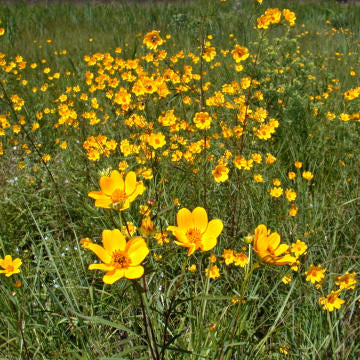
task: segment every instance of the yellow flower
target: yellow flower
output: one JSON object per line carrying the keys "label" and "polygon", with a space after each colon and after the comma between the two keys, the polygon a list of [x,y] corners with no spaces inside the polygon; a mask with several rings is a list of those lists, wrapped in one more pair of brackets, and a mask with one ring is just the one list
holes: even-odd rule
{"label": "yellow flower", "polygon": [[281,196],[283,193],[283,189],[280,187],[275,187],[270,190],[270,194],[272,197],[276,197],[276,198]]}
{"label": "yellow flower", "polygon": [[221,164],[218,164],[212,171],[212,172],[214,179],[217,183],[224,182],[228,179],[228,177],[229,169],[225,166]]}
{"label": "yellow flower", "polygon": [[0,259],[0,266],[5,270],[0,270],[0,273],[4,273],[6,277],[8,277],[14,274],[20,273],[20,271],[19,267],[21,266],[22,262],[20,258],[17,258],[13,260],[11,255],[6,255],[4,259]]}
{"label": "yellow flower", "polygon": [[137,196],[143,194],[145,187],[141,181],[137,182],[136,179],[136,174],[133,172],[129,172],[123,181],[123,175],[116,170],[113,170],[109,176],[102,176],[99,182],[101,191],[92,191],[87,195],[95,200],[95,206],[105,208],[114,208],[121,211],[129,208],[131,202],[135,200]]}
{"label": "yellow flower", "polygon": [[337,291],[331,291],[331,293],[325,297],[321,297],[319,300],[319,304],[322,305],[322,309],[331,312],[335,310],[333,309],[340,309],[343,303],[345,303],[345,300],[339,298],[340,294],[341,294],[339,290]]}
{"label": "yellow flower", "polygon": [[232,264],[234,261],[235,256],[234,251],[235,250],[229,249],[225,249],[223,250],[223,254],[222,256],[225,261],[225,264],[228,265]]}
{"label": "yellow flower", "polygon": [[309,171],[304,171],[302,174],[302,176],[304,179],[309,181],[313,179],[314,175]]}
{"label": "yellow flower", "polygon": [[171,231],[178,241],[175,241],[176,244],[188,248],[188,257],[198,249],[204,252],[210,250],[216,246],[217,242],[217,238],[223,230],[223,225],[222,221],[218,219],[214,219],[208,222],[208,217],[205,209],[201,207],[197,207],[192,212],[186,208],[180,209],[177,215],[177,222],[178,226],[169,226],[167,230]]}
{"label": "yellow flower", "polygon": [[220,277],[220,274],[218,266],[214,265],[206,269],[205,270],[205,274],[208,278],[213,279]]}
{"label": "yellow flower", "polygon": [[304,273],[307,275],[306,280],[307,281],[309,281],[314,284],[317,282],[321,282],[325,276],[324,272],[325,274],[326,269],[322,269],[321,265],[315,266],[316,265],[311,265],[308,271]]}
{"label": "yellow flower", "polygon": [[130,279],[140,278],[144,274],[144,269],[140,264],[148,254],[149,250],[143,238],[139,237],[135,237],[127,242],[118,228],[113,230],[104,230],[102,233],[102,237],[103,247],[90,241],[89,239],[82,239],[82,247],[92,251],[98,256],[102,263],[96,263],[89,265],[89,270],[102,270],[107,272],[103,277],[103,282],[107,284],[111,284],[124,277]]}
{"label": "yellow flower", "polygon": [[306,252],[307,248],[308,248],[305,242],[298,240],[297,240],[295,244],[294,242],[291,246],[291,252],[294,253],[295,256],[298,257]]}
{"label": "yellow flower", "polygon": [[239,45],[236,45],[234,49],[233,49],[231,53],[236,63],[238,63],[242,61],[247,59],[249,57],[249,53],[248,49]]}
{"label": "yellow flower", "polygon": [[291,202],[296,200],[297,196],[296,192],[290,189],[288,189],[285,191],[285,195],[288,201]]}
{"label": "yellow flower", "polygon": [[279,265],[288,265],[292,264],[297,260],[293,256],[289,255],[289,245],[285,244],[280,244],[281,239],[279,234],[275,232],[271,234],[265,225],[261,224],[255,230],[254,241],[253,246],[255,251],[262,261],[272,264]]}
{"label": "yellow flower", "polygon": [[294,166],[299,169],[302,167],[303,163],[299,161],[295,161]]}
{"label": "yellow flower", "polygon": [[160,132],[156,133],[152,133],[149,135],[147,140],[150,146],[151,146],[155,149],[163,147],[166,143],[166,140],[164,135]]}
{"label": "yellow flower", "polygon": [[352,273],[346,272],[346,274],[342,276],[337,276],[336,279],[336,285],[338,285],[341,291],[343,289],[353,290],[355,289],[355,285],[357,282],[358,281],[354,277],[358,274],[355,272]]}
{"label": "yellow flower", "polygon": [[206,112],[199,112],[197,113],[196,113],[193,119],[194,123],[195,123],[196,127],[202,130],[206,130],[210,128],[211,123],[212,119],[208,113]]}
{"label": "yellow flower", "polygon": [[242,252],[235,254],[234,263],[235,266],[245,267],[249,262],[249,260],[246,254]]}
{"label": "yellow flower", "polygon": [[159,31],[155,30],[152,31],[146,34],[143,40],[143,44],[145,44],[146,45],[148,49],[152,50],[157,48],[158,46],[163,44],[164,40],[161,37]]}
{"label": "yellow flower", "polygon": [[150,216],[143,217],[140,229],[140,233],[144,236],[146,237],[150,236],[156,231],[155,226],[155,225],[151,219]]}

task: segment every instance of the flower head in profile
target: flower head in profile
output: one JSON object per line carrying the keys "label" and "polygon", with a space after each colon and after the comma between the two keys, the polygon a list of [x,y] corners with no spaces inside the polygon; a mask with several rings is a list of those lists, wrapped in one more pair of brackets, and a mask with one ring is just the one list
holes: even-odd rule
{"label": "flower head in profile", "polygon": [[6,255],[4,259],[0,259],[0,265],[3,270],[0,270],[0,273],[4,273],[6,277],[8,277],[14,274],[20,273],[20,271],[19,267],[21,266],[22,262],[20,258],[17,258],[13,260],[11,255]]}
{"label": "flower head in profile", "polygon": [[87,195],[91,198],[95,199],[95,206],[105,208],[114,208],[121,211],[128,209],[131,203],[135,200],[137,196],[143,194],[145,187],[141,181],[137,182],[136,179],[136,174],[132,172],[127,173],[124,181],[123,176],[117,170],[113,170],[109,176],[102,176],[99,182],[101,191],[92,191]]}
{"label": "flower head in profile", "polygon": [[143,44],[145,44],[148,49],[153,50],[164,43],[164,40],[161,38],[160,33],[159,31],[155,30],[152,31],[147,33],[145,36],[143,40]]}
{"label": "flower head in profile", "polygon": [[204,252],[210,250],[216,246],[217,242],[217,238],[223,230],[223,225],[222,221],[218,219],[214,219],[208,222],[208,217],[205,209],[201,207],[197,207],[192,212],[185,208],[180,209],[177,215],[177,226],[170,226],[166,229],[172,232],[177,239],[176,244],[188,248],[188,257],[198,249]]}
{"label": "flower head in profile", "polygon": [[280,243],[281,241],[280,235],[276,232],[272,233],[267,229],[265,225],[261,224],[255,229],[254,242],[253,244],[254,250],[260,258],[261,260],[270,264],[279,265],[290,265],[296,262],[296,258],[289,254],[289,245]]}
{"label": "flower head in profile", "polygon": [[102,237],[103,247],[94,243],[88,238],[82,240],[82,247],[92,251],[98,256],[102,263],[94,263],[89,266],[89,270],[102,270],[107,272],[103,277],[103,282],[107,284],[112,284],[122,278],[134,279],[139,278],[144,274],[144,268],[140,265],[150,251],[142,237],[135,237],[126,242],[124,235],[117,229],[113,230],[104,230],[102,233]]}

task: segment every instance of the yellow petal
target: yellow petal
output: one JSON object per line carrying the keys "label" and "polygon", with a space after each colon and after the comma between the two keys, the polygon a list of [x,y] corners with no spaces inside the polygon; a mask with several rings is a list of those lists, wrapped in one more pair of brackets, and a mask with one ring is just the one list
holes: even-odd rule
{"label": "yellow petal", "polygon": [[97,270],[110,271],[114,270],[114,266],[106,264],[100,263],[93,263],[95,264],[90,264],[88,268],[90,270]]}
{"label": "yellow petal", "polygon": [[117,250],[125,251],[126,241],[122,233],[117,229],[113,229],[115,230],[103,230],[102,235],[102,240],[104,247],[104,248],[109,254],[113,254],[112,253]]}
{"label": "yellow petal", "polygon": [[125,251],[126,252],[126,256],[131,260],[131,264],[134,265],[139,265],[145,258],[149,253],[149,250],[143,238],[139,237],[134,237],[127,243]]}
{"label": "yellow petal", "polygon": [[[146,188],[142,183],[143,182],[138,182],[134,191],[130,194],[128,198],[129,202],[131,202],[135,200],[137,196],[142,195]],[[127,194],[127,189],[126,192]]]}
{"label": "yellow petal", "polygon": [[281,239],[280,240],[280,235],[277,233],[275,232],[268,236],[268,247],[270,251],[274,251],[279,247]]}
{"label": "yellow petal", "polygon": [[106,273],[103,277],[103,282],[107,284],[112,284],[117,281],[123,277],[125,272],[124,269],[116,269]]}
{"label": "yellow petal", "polygon": [[206,251],[210,250],[216,246],[217,242],[217,238],[212,236],[204,236],[201,242],[201,246],[200,247],[202,251]]}
{"label": "yellow petal", "polygon": [[181,229],[177,227],[173,226],[169,226],[167,229],[167,230],[172,232],[173,234],[177,239],[179,241],[184,244],[188,244],[189,243],[188,238],[187,238],[185,233],[184,230]]}
{"label": "yellow petal", "polygon": [[281,244],[274,252],[274,253],[275,256],[279,256],[286,252],[289,248],[289,245],[285,244]]}
{"label": "yellow petal", "polygon": [[124,276],[129,279],[134,279],[139,278],[143,275],[144,271],[144,268],[141,266],[133,266],[135,267],[130,267],[126,269],[125,270]]}
{"label": "yellow petal", "polygon": [[107,195],[111,196],[111,195],[116,188],[115,185],[114,181],[109,177],[107,176],[102,176],[99,181],[100,187],[102,192]]}
{"label": "yellow petal", "polygon": [[19,258],[17,258],[13,260],[13,266],[16,268],[20,267],[22,263],[22,260]]}
{"label": "yellow petal", "polygon": [[223,229],[223,223],[221,220],[217,219],[212,219],[208,224],[208,226],[204,235],[204,236],[206,235],[217,238],[219,236]]}
{"label": "yellow petal", "polygon": [[88,195],[91,199],[92,198],[96,200],[98,199],[100,200],[109,199],[111,198],[110,195],[106,195],[104,192],[100,191],[92,191],[88,193]]}
{"label": "yellow petal", "polygon": [[278,259],[274,262],[277,265],[291,265],[295,263],[296,262],[296,258],[290,255],[286,255]]}
{"label": "yellow petal", "polygon": [[183,208],[179,210],[177,214],[177,221],[178,227],[185,231],[186,232],[189,228],[193,228],[194,227],[192,213],[187,208]]}
{"label": "yellow petal", "polygon": [[82,246],[86,249],[90,250],[96,254],[100,259],[103,263],[105,263],[109,264],[111,261],[111,255],[101,246],[97,244],[90,242],[87,243]]}
{"label": "yellow petal", "polygon": [[261,224],[255,229],[254,240],[253,246],[255,251],[257,252],[261,250],[261,251],[265,251],[266,250],[268,245],[267,240],[267,229],[265,225]]}
{"label": "yellow petal", "polygon": [[114,189],[119,189],[124,190],[125,185],[124,182],[123,177],[117,170],[113,170],[111,173],[110,177],[113,183]]}
{"label": "yellow petal", "polygon": [[97,207],[106,208],[110,209],[112,204],[112,202],[110,198],[106,199],[96,200],[95,202],[95,206]]}
{"label": "yellow petal", "polygon": [[192,215],[194,226],[197,228],[203,233],[206,231],[208,224],[208,217],[205,209],[201,207],[198,207],[193,210]]}
{"label": "yellow petal", "polygon": [[125,182],[125,191],[127,195],[130,195],[135,191],[137,183],[136,182],[136,176],[135,172],[131,171],[126,175]]}

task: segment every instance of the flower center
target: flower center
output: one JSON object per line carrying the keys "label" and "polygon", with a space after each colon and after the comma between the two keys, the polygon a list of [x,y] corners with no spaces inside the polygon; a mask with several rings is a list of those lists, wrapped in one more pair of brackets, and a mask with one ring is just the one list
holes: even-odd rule
{"label": "flower center", "polygon": [[123,203],[126,199],[126,194],[124,190],[116,189],[112,194],[111,199],[112,197],[112,203],[114,204]]}
{"label": "flower center", "polygon": [[201,233],[199,229],[195,228],[190,228],[186,233],[187,239],[192,243],[196,243],[200,241],[201,239]]}
{"label": "flower center", "polygon": [[121,250],[117,250],[113,252],[112,257],[112,262],[114,265],[116,267],[121,269],[122,268],[127,268],[130,264],[130,260]]}
{"label": "flower center", "polygon": [[13,272],[14,270],[14,266],[10,265],[7,266],[7,271],[9,272]]}

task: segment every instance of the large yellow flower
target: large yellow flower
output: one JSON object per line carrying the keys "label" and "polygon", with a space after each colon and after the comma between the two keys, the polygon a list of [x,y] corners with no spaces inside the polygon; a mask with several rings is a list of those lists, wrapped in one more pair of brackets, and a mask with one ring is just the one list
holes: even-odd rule
{"label": "large yellow flower", "polygon": [[253,246],[255,251],[262,261],[272,264],[279,265],[289,265],[293,264],[297,259],[289,254],[289,245],[285,244],[280,244],[281,239],[279,234],[275,232],[271,233],[267,229],[265,225],[261,224],[255,229],[254,242]]}
{"label": "large yellow flower", "polygon": [[163,44],[164,42],[160,35],[160,32],[156,30],[154,30],[152,31],[147,33],[144,38],[143,41],[143,45],[144,43],[147,47],[147,48],[152,50]]}
{"label": "large yellow flower", "polygon": [[88,238],[82,240],[82,247],[92,251],[98,256],[102,263],[96,263],[89,265],[89,270],[97,270],[95,269],[106,271],[106,273],[103,277],[103,282],[107,284],[111,284],[124,277],[130,279],[140,278],[144,274],[144,269],[140,264],[148,254],[149,250],[143,238],[141,237],[134,237],[127,242],[120,230],[116,229],[112,230],[104,230],[102,233],[102,237],[103,247],[94,243]]}
{"label": "large yellow flower", "polygon": [[205,209],[201,207],[197,207],[192,212],[185,208],[180,209],[177,215],[177,226],[169,226],[167,230],[171,231],[178,241],[175,241],[176,244],[188,248],[188,257],[198,249],[204,252],[210,250],[216,246],[217,242],[217,238],[223,230],[223,225],[222,221],[218,219],[214,219],[208,222],[208,217]]}
{"label": "large yellow flower", "polygon": [[99,182],[101,191],[92,191],[87,195],[95,200],[95,206],[105,208],[114,208],[121,211],[129,208],[131,202],[135,200],[137,196],[142,194],[145,190],[145,187],[141,181],[137,182],[136,179],[136,174],[133,172],[129,172],[123,181],[123,175],[116,170],[113,170],[109,176],[102,176]]}

